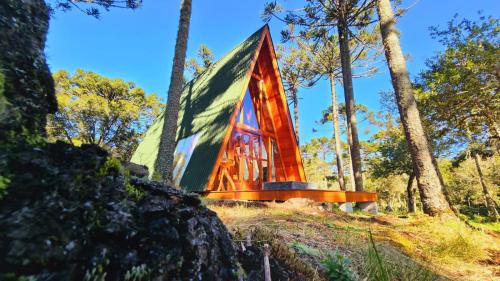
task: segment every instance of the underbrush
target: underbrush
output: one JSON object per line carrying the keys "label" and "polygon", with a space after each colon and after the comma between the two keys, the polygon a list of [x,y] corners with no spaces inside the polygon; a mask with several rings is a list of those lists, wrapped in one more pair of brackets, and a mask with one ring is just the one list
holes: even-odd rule
{"label": "underbrush", "polygon": [[[368,280],[482,280],[493,280],[500,270],[498,259],[500,249],[498,236],[471,229],[454,217],[431,218],[423,215],[398,216],[386,214],[374,216],[363,214],[348,214],[337,211],[326,210],[318,206],[291,206],[287,204],[267,203],[261,206],[248,206],[236,204],[229,206],[208,204],[208,207],[215,211],[227,226],[243,229],[253,227],[260,227],[271,231],[304,261],[321,270],[327,277],[328,267],[324,263],[340,267],[344,261],[348,261],[348,269],[353,272],[355,280],[362,280],[374,272],[380,272],[381,263],[390,278],[382,279],[371,276]],[[370,241],[369,232],[373,233],[373,242]]]}

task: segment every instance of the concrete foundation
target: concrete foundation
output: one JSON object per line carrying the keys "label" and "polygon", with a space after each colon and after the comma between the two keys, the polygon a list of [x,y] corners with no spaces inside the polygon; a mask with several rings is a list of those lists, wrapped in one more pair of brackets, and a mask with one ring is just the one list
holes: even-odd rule
{"label": "concrete foundation", "polygon": [[378,212],[378,206],[377,202],[358,202],[356,205],[356,207],[360,209],[362,211],[372,214],[377,214]]}
{"label": "concrete foundation", "polygon": [[264,182],[263,185],[263,190],[285,190],[304,189],[316,189],[316,187],[314,184],[306,182],[290,181],[285,181],[283,182]]}
{"label": "concrete foundation", "polygon": [[343,211],[348,213],[352,213],[353,211],[353,204],[350,202],[346,202],[344,203],[339,203],[339,209]]}

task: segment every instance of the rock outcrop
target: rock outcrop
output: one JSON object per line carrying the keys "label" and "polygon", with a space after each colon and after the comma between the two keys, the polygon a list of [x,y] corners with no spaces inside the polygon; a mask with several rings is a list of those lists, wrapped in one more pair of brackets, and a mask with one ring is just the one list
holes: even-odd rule
{"label": "rock outcrop", "polygon": [[49,24],[49,9],[43,0],[1,0],[0,5],[0,141],[22,134],[39,133],[43,135],[45,131],[46,115],[57,111],[57,105],[54,88],[54,83],[47,64],[44,53],[45,42]]}
{"label": "rock outcrop", "polygon": [[44,140],[46,115],[57,110],[53,81],[44,56],[44,49],[50,11],[43,0],[1,0],[0,5],[0,280],[234,280],[238,279],[237,257],[229,233],[214,213],[203,206],[196,195],[190,195],[165,185],[136,178],[117,161],[96,146],[75,147],[61,142],[49,144]]}
{"label": "rock outcrop", "polygon": [[32,276],[39,280],[83,280],[90,277],[97,278],[106,276],[105,280],[126,280],[126,276],[140,276],[139,280],[237,280],[237,259],[230,235],[215,213],[202,206],[197,195],[190,195],[162,184],[128,176],[118,161],[108,157],[106,152],[95,146],[85,145],[80,148],[60,142],[39,147],[33,147],[8,156],[9,166],[19,172],[11,177],[7,196],[0,200],[0,280],[23,276]]}

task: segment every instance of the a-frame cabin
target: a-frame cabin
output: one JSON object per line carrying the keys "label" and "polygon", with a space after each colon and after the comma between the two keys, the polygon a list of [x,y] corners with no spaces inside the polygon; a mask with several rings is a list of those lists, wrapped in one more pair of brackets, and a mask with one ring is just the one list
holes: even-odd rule
{"label": "a-frame cabin", "polygon": [[[178,186],[189,191],[200,192],[210,198],[257,200],[284,200],[297,197],[306,197],[317,201],[334,202],[363,202],[376,200],[376,193],[366,193],[311,189],[306,180],[299,149],[292,124],[268,26],[266,25],[256,32],[186,85],[181,96],[181,106],[178,122],[174,175],[174,180]],[[154,172],[163,122],[162,114],[148,130],[130,161],[138,164],[147,165],[151,176]]]}

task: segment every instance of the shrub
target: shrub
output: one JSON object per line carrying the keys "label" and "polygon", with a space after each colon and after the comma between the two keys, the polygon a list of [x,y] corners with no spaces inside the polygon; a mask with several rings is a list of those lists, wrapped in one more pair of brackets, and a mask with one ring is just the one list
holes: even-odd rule
{"label": "shrub", "polygon": [[329,254],[322,262],[322,264],[327,274],[328,280],[333,281],[354,281],[355,279],[349,267],[350,263],[351,263],[349,259],[343,256],[337,249],[334,253]]}

